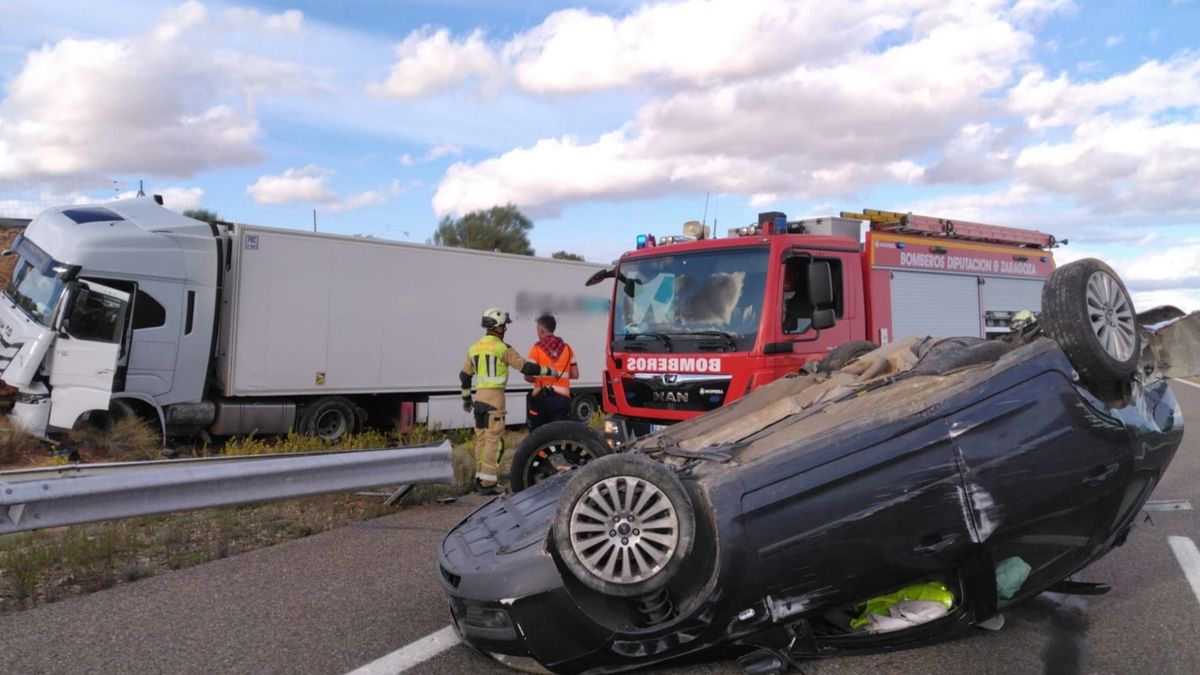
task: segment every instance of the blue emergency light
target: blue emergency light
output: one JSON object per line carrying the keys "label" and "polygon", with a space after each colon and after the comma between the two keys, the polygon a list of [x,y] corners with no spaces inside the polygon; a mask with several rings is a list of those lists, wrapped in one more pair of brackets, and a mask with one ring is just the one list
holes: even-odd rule
{"label": "blue emergency light", "polygon": [[636,248],[641,249],[645,248],[647,244],[647,235],[643,234],[638,234],[636,240]]}

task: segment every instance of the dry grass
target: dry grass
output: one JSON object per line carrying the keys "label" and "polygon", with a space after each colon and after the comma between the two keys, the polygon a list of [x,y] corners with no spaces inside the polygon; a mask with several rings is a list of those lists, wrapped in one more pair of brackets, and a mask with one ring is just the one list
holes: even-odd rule
{"label": "dry grass", "polygon": [[145,422],[137,418],[130,417],[118,420],[105,430],[83,429],[72,431],[68,436],[69,441],[77,447],[82,456],[96,459],[120,462],[162,459],[162,436]]}
{"label": "dry grass", "polygon": [[187,567],[306,536],[354,522],[370,519],[395,512],[378,498],[342,494],[321,496],[268,504],[222,508],[0,536],[0,613],[21,610],[151,576],[161,571]]}
{"label": "dry grass", "polygon": [[0,417],[0,467],[9,466],[23,466],[36,463],[47,459],[47,446],[45,442],[17,427],[6,417]]}

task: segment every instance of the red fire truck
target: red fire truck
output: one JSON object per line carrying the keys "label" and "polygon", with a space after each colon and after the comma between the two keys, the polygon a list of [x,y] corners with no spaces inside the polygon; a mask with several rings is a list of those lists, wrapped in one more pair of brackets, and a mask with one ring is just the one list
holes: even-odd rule
{"label": "red fire truck", "polygon": [[[693,237],[668,237],[666,242],[639,235],[639,249],[624,254],[613,268],[596,274],[588,284],[615,278],[603,383],[603,408],[609,416],[606,433],[610,440],[642,435],[724,405],[851,342],[866,341],[882,344],[911,335],[991,337],[1006,332],[1015,312],[1040,310],[1041,287],[1055,265],[1050,250],[1057,243],[1053,236],[1037,231],[875,210],[790,222],[782,212],[762,213],[755,225],[731,230],[727,238],[706,238],[698,223],[690,224]],[[863,222],[867,223],[866,239],[860,244]]]}

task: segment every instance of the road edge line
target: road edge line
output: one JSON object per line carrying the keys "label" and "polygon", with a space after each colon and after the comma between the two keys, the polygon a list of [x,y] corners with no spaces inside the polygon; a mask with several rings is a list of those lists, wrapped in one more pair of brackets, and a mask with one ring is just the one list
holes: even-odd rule
{"label": "road edge line", "polygon": [[1171,378],[1173,382],[1178,382],[1196,388],[1200,388],[1200,384],[1195,383],[1184,379],[1178,378]]}
{"label": "road edge line", "polygon": [[1200,552],[1192,539],[1184,536],[1168,536],[1168,543],[1185,575],[1199,604],[1200,602]]}
{"label": "road edge line", "polygon": [[461,642],[453,626],[447,626],[439,630],[359,668],[352,671],[346,675],[392,675],[403,672],[445,651]]}

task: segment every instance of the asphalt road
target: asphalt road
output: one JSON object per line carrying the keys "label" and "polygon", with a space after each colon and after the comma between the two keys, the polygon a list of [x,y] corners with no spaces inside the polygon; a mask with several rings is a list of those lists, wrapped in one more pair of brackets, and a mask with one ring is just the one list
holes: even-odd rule
{"label": "asphalt road", "polygon": [[[483,499],[471,497],[452,504],[411,508],[394,515],[189,569],[164,573],[146,580],[24,612],[0,616],[0,671],[16,673],[118,672],[125,673],[346,673],[446,628],[449,614],[434,576],[434,551],[443,533]],[[1007,614],[1006,626],[996,633],[978,630],[954,642],[892,654],[813,661],[804,665],[804,673],[880,672],[895,673],[1195,673],[1200,662],[1200,605],[1167,541],[1169,536],[1182,536],[1200,544],[1200,511],[1156,511],[1144,514],[1126,544],[1081,574],[1085,580],[1111,583],[1112,593],[1090,598],[1045,595]],[[1173,464],[1152,500],[1188,499],[1200,509],[1200,433],[1189,430]],[[417,664],[411,672],[461,673],[510,672],[459,643]],[[1200,428],[1200,387],[1173,386],[1195,428]],[[732,662],[711,662],[661,670],[670,673],[739,673]]]}

